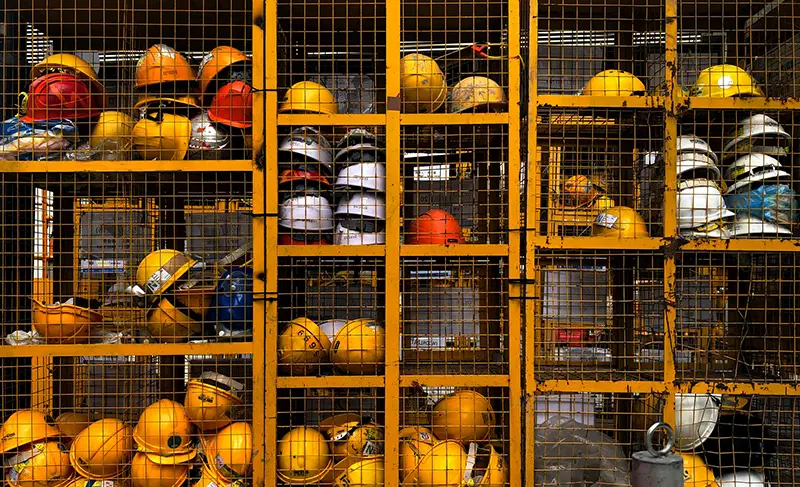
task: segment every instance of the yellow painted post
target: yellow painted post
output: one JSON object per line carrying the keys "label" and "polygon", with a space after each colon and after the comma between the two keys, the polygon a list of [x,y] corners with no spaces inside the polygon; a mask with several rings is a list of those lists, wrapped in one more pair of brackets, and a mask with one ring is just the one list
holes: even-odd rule
{"label": "yellow painted post", "polygon": [[[665,185],[663,204],[663,234],[666,241],[671,242],[677,237],[676,207],[677,181],[677,150],[676,143],[678,136],[677,115],[676,110],[677,104],[675,98],[678,94],[677,77],[678,70],[677,47],[678,29],[677,16],[677,0],[666,0],[665,5],[665,46],[667,101],[665,109],[664,152],[664,161]],[[664,259],[664,344],[663,379],[666,387],[667,395],[663,413],[665,421],[674,426],[674,399],[676,334],[675,330],[676,312],[675,279],[676,280],[674,246],[667,244]]]}
{"label": "yellow painted post", "polygon": [[386,156],[386,212],[385,303],[386,358],[385,371],[385,469],[389,473],[386,477],[386,487],[396,487],[399,482],[399,452],[400,406],[400,289],[401,282],[400,265],[400,247],[401,243],[400,228],[402,200],[402,164],[400,110],[401,8],[401,0],[386,0],[386,7]]}
{"label": "yellow painted post", "polygon": [[519,0],[509,0],[509,37],[508,54],[509,58],[508,89],[509,106],[508,111],[509,125],[508,158],[508,240],[509,244],[508,253],[509,280],[508,293],[508,347],[510,386],[509,428],[511,441],[509,447],[510,485],[522,485],[523,457],[524,442],[515,439],[522,439],[523,403],[521,370],[522,338],[521,327],[522,311],[520,302],[522,283],[520,282],[521,236],[522,227],[520,206],[521,136],[521,86],[520,17],[521,13]]}
{"label": "yellow painted post", "polygon": [[[254,297],[253,304],[254,331],[253,336],[253,419],[255,451],[253,477],[253,486],[277,486],[276,468],[277,416],[276,406],[277,388],[277,301],[275,297],[277,293],[277,224],[274,216],[277,212],[277,145],[276,134],[272,130],[268,134],[267,127],[277,127],[277,61],[276,57],[277,35],[277,0],[253,0],[253,79],[255,91],[253,105],[253,144],[254,148],[253,187],[253,262],[254,277],[253,288]],[[263,160],[258,152],[259,147],[264,147]]]}

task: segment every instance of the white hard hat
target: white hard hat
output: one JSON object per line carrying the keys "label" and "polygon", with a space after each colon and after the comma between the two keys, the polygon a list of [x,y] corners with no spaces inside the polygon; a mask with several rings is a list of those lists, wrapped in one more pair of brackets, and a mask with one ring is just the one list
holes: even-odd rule
{"label": "white hard hat", "polygon": [[760,182],[791,177],[789,173],[780,169],[782,165],[778,160],[771,156],[763,154],[747,154],[737,159],[730,165],[726,171],[726,179],[733,181],[733,183],[726,192],[726,194],[731,194],[746,188],[753,182]]}
{"label": "white hard hat", "polygon": [[325,197],[318,195],[307,194],[290,198],[281,203],[279,209],[279,225],[286,228],[303,231],[328,231],[334,229],[334,218],[333,211],[329,202]]}
{"label": "white hard hat", "polygon": [[378,147],[370,143],[360,143],[348,147],[338,151],[334,158],[334,162],[338,164],[345,163],[374,162],[385,162],[385,156],[384,149]]}
{"label": "white hard hat", "polygon": [[785,146],[787,141],[791,141],[791,135],[775,120],[763,114],[759,114],[750,117],[741,122],[734,133],[730,135],[728,141],[723,148],[724,152],[734,151],[739,152],[743,152],[749,148],[744,146],[743,142],[746,142],[747,147],[755,144],[769,146]]}
{"label": "white hard hat", "polygon": [[192,128],[189,142],[188,159],[192,160],[197,159],[226,159],[225,150],[230,150],[231,137],[224,126],[215,124],[210,119],[206,110],[191,119]]}
{"label": "white hard hat", "polygon": [[335,215],[358,215],[377,219],[385,221],[386,215],[385,201],[381,196],[366,194],[353,194],[348,197],[342,199],[337,207]]}
{"label": "white hard hat", "polygon": [[755,217],[743,215],[737,215],[736,219],[731,229],[731,236],[737,238],[744,238],[748,237],[757,238],[764,238],[791,237],[793,232],[786,226],[780,225],[765,221]]}
{"label": "white hard hat", "polygon": [[365,129],[361,128],[352,128],[342,138],[337,141],[336,148],[339,150],[360,144],[369,144],[382,150],[383,145],[377,136]]}
{"label": "white hard hat", "polygon": [[323,322],[319,324],[319,328],[327,335],[331,343],[333,343],[336,335],[339,331],[347,322],[347,320],[340,320],[334,319]]}
{"label": "white hard hat", "polygon": [[715,162],[715,160],[706,154],[693,152],[678,153],[677,160],[677,175],[680,177],[691,173],[697,177],[698,171],[702,169],[704,174],[710,179],[718,180],[721,176],[721,173]]}
{"label": "white hard hat", "polygon": [[386,239],[386,235],[385,231],[373,232],[362,232],[358,230],[354,230],[346,227],[344,222],[338,222],[334,231],[334,243],[337,245],[372,245],[385,244]]}
{"label": "white hard hat", "polygon": [[767,487],[766,481],[764,476],[762,473],[752,470],[740,470],[721,475],[717,482],[720,487]]}
{"label": "white hard hat", "polygon": [[678,137],[677,144],[677,154],[690,153],[695,153],[704,154],[713,159],[714,163],[718,162],[717,156],[711,149],[707,142],[693,135],[683,135]]}
{"label": "white hard hat", "polygon": [[728,228],[728,223],[724,220],[718,220],[697,228],[684,228],[679,230],[681,236],[691,239],[694,238],[706,238],[729,239],[731,238],[731,234]]}
{"label": "white hard hat", "polygon": [[332,150],[330,144],[324,136],[316,129],[309,127],[301,127],[292,131],[281,143],[279,147],[280,152],[297,154],[305,158],[323,163],[330,171],[330,164],[333,160]]}
{"label": "white hard hat", "polygon": [[702,227],[712,222],[730,217],[735,214],[727,209],[719,188],[715,182],[705,179],[693,179],[679,183],[677,196],[678,226],[681,229],[695,228]]}
{"label": "white hard hat", "polygon": [[721,395],[703,394],[676,394],[675,409],[675,446],[677,450],[686,451],[695,449],[709,438],[716,425],[719,415],[721,400]]}
{"label": "white hard hat", "polygon": [[373,162],[364,162],[350,165],[339,171],[334,185],[338,188],[350,187],[357,188],[362,188],[383,193],[386,187],[386,172],[384,164]]}

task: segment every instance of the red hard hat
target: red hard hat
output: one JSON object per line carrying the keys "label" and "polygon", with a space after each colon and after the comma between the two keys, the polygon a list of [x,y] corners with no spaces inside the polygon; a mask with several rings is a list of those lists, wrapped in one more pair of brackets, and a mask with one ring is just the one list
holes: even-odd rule
{"label": "red hard hat", "polygon": [[406,244],[441,245],[460,244],[465,243],[460,224],[452,215],[445,211],[440,209],[431,209],[420,216],[410,224],[406,237]]}
{"label": "red hard hat", "polygon": [[326,185],[330,185],[328,179],[318,172],[304,169],[286,169],[281,172],[279,178],[279,185],[296,181],[305,181],[303,180],[314,181]]}
{"label": "red hard hat", "polygon": [[72,74],[62,73],[51,73],[38,78],[32,82],[27,93],[26,112],[19,119],[24,122],[31,122],[51,120],[74,120],[90,118],[100,114],[104,107],[104,97],[102,92],[92,93],[88,85],[82,80]]}
{"label": "red hard hat", "polygon": [[210,119],[215,122],[238,128],[248,128],[252,126],[252,87],[248,84],[242,81],[233,81],[222,86],[217,93],[211,103],[208,114]]}
{"label": "red hard hat", "polygon": [[300,240],[292,238],[292,235],[284,233],[278,235],[278,244],[281,245],[308,246],[320,246],[331,245],[330,241],[325,237],[313,240]]}

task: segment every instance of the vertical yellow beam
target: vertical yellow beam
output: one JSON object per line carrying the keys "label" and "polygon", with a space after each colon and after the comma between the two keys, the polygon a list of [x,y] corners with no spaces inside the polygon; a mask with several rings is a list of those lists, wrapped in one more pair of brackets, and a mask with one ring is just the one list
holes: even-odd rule
{"label": "vertical yellow beam", "polygon": [[277,486],[275,455],[277,427],[277,413],[276,409],[277,385],[277,302],[275,298],[277,291],[277,222],[274,216],[277,212],[277,133],[267,133],[266,127],[277,127],[277,0],[253,0],[253,58],[254,110],[253,147],[264,148],[264,158],[259,160],[260,156],[256,150],[253,174],[253,258],[254,280],[253,387],[253,419],[255,451],[253,481],[254,486]]}
{"label": "vertical yellow beam", "polygon": [[401,129],[400,124],[400,86],[401,0],[386,0],[386,150],[387,167],[386,172],[386,205],[387,213],[385,273],[385,317],[386,339],[385,391],[385,468],[387,472],[385,487],[394,487],[398,485],[399,458],[400,376],[399,362],[400,358],[400,230],[402,195],[402,156],[400,144]]}
{"label": "vertical yellow beam", "polygon": [[[677,42],[678,36],[677,13],[677,0],[665,0],[665,47],[667,99],[664,138],[665,184],[663,207],[664,237],[669,240],[677,236],[676,207],[677,175],[676,168],[677,151],[676,144],[678,132],[676,107],[679,88],[677,84]],[[676,343],[675,323],[676,319],[675,290],[676,268],[673,247],[668,246],[664,258],[664,381],[668,392],[664,412],[664,420],[670,424],[674,423],[674,396],[676,376],[674,354]]]}
{"label": "vertical yellow beam", "polygon": [[521,96],[520,19],[520,7],[519,0],[509,0],[509,43],[508,50],[509,62],[508,85],[509,111],[508,168],[509,268],[509,309],[508,346],[510,385],[509,398],[510,402],[509,411],[510,450],[509,454],[510,470],[510,486],[523,485],[522,480],[523,463],[521,451],[523,447],[522,439],[522,423],[521,334],[520,277],[521,216],[520,207],[520,143],[521,131],[520,100]]}
{"label": "vertical yellow beam", "polygon": [[[540,161],[537,145],[537,103],[538,99],[537,76],[538,48],[538,1],[529,0],[528,37],[529,53],[527,61],[528,104],[527,157],[525,163],[526,196],[527,204],[525,212],[526,219],[525,223],[526,231],[525,277],[537,277],[533,238],[537,233],[539,209]],[[530,285],[526,280],[524,289],[525,317],[524,379],[525,393],[525,481],[519,485],[534,485],[535,474],[534,469],[535,387],[536,313],[536,298],[539,294],[540,284],[538,279]]]}

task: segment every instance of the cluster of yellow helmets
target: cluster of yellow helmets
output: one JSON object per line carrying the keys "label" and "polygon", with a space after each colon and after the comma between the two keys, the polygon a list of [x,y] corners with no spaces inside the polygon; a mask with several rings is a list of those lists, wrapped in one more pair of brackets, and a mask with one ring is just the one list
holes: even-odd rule
{"label": "cluster of yellow helmets", "polygon": [[[508,481],[508,468],[502,456],[493,446],[491,442],[496,421],[495,413],[488,399],[476,391],[461,390],[442,398],[434,406],[430,428],[418,426],[403,428],[399,433],[400,444],[399,461],[400,481],[404,487],[463,487],[501,487]],[[376,487],[384,485],[383,438],[382,428],[370,420],[353,414],[339,414],[323,420],[318,428],[300,427],[292,429],[280,438],[277,451],[278,477],[282,482],[292,485],[311,484],[332,484],[337,487],[355,486]]]}
{"label": "cluster of yellow helmets", "polygon": [[368,374],[375,374],[380,368],[385,359],[385,329],[374,320],[362,318],[347,321],[341,320],[332,320],[319,324],[305,317],[300,317],[291,321],[281,332],[278,338],[278,360],[281,371],[291,375],[306,375],[317,372],[321,365],[331,363],[344,373],[355,375]]}
{"label": "cluster of yellow helmets", "polygon": [[53,422],[42,412],[30,409],[20,410],[11,415],[0,428],[0,454],[5,455],[6,480],[10,487],[90,487],[95,481],[104,481],[103,485],[125,487],[178,487],[187,483],[194,487],[232,487],[241,483],[248,475],[252,466],[253,446],[253,431],[249,422],[234,421],[236,407],[243,402],[241,384],[220,374],[207,372],[188,383],[183,404],[167,399],[160,400],[145,408],[134,427],[116,418],[104,418],[92,422],[88,414],[73,412],[61,413]]}
{"label": "cluster of yellow helmets", "polygon": [[[507,103],[507,97],[501,86],[493,79],[483,76],[470,76],[461,80],[451,88],[447,87],[445,74],[435,60],[423,54],[414,53],[404,56],[400,61],[402,111],[410,113],[431,113],[439,111],[446,104],[448,113],[503,111]],[[339,113],[339,108],[333,93],[325,87],[313,81],[302,81],[292,85],[285,94],[279,109],[279,113],[318,113],[331,115]]]}

